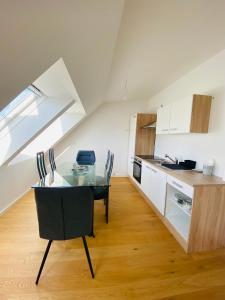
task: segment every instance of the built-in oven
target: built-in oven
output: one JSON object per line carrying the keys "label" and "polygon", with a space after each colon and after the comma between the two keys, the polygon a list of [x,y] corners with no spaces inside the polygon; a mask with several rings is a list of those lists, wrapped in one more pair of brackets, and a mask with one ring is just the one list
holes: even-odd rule
{"label": "built-in oven", "polygon": [[138,181],[140,184],[141,182],[141,178],[142,164],[142,160],[140,158],[136,157],[134,157],[133,168],[133,175],[134,179]]}

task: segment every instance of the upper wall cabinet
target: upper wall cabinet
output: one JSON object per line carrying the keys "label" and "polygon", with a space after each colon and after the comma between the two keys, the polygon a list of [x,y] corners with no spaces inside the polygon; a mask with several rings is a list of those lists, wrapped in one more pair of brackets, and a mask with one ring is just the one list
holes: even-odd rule
{"label": "upper wall cabinet", "polygon": [[181,101],[178,101],[166,106],[159,108],[157,112],[157,125],[156,134],[171,134],[194,133],[207,133],[208,131],[209,120],[210,114],[212,97],[203,95],[193,95],[193,97],[187,98]]}
{"label": "upper wall cabinet", "polygon": [[187,99],[180,101],[175,102],[171,104],[170,116],[169,127],[169,132],[170,134],[181,133],[186,133],[190,132],[190,124],[192,115],[192,111],[193,99],[191,98],[187,98]]}
{"label": "upper wall cabinet", "polygon": [[157,110],[157,119],[156,134],[168,134],[169,132],[170,116],[171,106],[169,105],[161,107]]}

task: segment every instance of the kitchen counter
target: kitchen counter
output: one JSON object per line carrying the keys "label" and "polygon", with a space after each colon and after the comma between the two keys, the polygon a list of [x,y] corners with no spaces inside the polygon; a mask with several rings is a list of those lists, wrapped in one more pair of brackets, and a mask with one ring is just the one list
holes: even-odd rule
{"label": "kitchen counter", "polygon": [[197,186],[203,186],[224,185],[225,187],[225,181],[223,181],[220,177],[216,176],[211,176],[203,175],[203,174],[196,171],[190,170],[172,170],[167,168],[163,166],[162,167],[157,158],[156,160],[153,159],[144,159],[140,157],[143,161],[164,172],[167,174],[172,176],[181,181],[182,181],[187,184],[194,187]]}
{"label": "kitchen counter", "polygon": [[[141,184],[137,184],[136,180],[131,180],[137,188],[168,229],[174,236],[187,253],[191,253],[203,251],[208,251],[220,248],[225,248],[225,237],[224,233],[225,223],[225,181],[216,176],[207,176],[192,170],[172,170],[160,165],[162,159],[142,158],[142,163]],[[191,209],[187,210],[186,207],[178,203],[176,195],[180,193],[188,198],[191,203]]]}

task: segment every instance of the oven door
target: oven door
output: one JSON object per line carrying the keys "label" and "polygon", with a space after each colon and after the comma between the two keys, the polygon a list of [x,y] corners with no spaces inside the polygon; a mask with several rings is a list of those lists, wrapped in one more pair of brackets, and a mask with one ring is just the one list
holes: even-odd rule
{"label": "oven door", "polygon": [[141,182],[141,171],[142,167],[141,162],[138,162],[134,160],[133,167],[133,176],[140,184]]}

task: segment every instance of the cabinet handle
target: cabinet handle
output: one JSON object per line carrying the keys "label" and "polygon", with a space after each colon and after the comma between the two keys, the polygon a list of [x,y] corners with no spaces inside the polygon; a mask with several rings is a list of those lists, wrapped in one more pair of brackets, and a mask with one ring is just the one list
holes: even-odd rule
{"label": "cabinet handle", "polygon": [[178,187],[182,189],[184,187],[182,185],[177,183],[178,182],[172,181],[173,184]]}
{"label": "cabinet handle", "polygon": [[148,166],[145,167],[155,173],[157,173],[157,170],[154,169]]}
{"label": "cabinet handle", "polygon": [[179,129],[177,128],[170,128],[171,131],[175,131]]}
{"label": "cabinet handle", "polygon": [[161,131],[165,132],[169,130],[167,129],[161,129]]}

